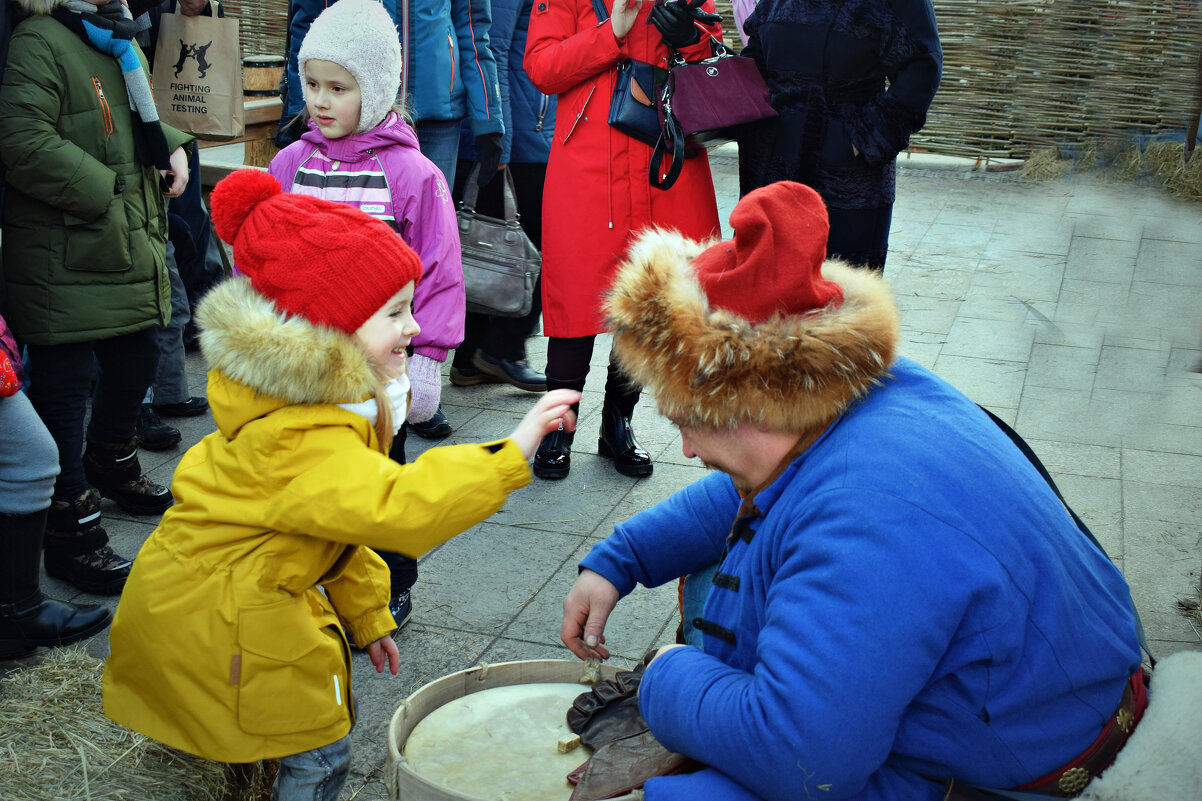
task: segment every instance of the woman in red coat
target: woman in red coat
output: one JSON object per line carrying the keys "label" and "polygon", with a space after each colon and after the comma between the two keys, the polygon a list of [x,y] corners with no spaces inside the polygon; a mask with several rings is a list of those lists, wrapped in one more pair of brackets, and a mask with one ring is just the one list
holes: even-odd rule
{"label": "woman in red coat", "polygon": [[[697,13],[678,0],[657,6],[648,0],[601,0],[610,17],[601,21],[592,0],[534,0],[524,64],[526,72],[541,92],[558,95],[557,115],[544,192],[542,291],[544,330],[548,337],[547,388],[584,388],[595,336],[605,330],[601,302],[634,234],[651,225],[678,230],[687,237],[704,238],[720,234],[714,188],[704,148],[686,159],[678,181],[667,191],[651,188],[647,177],[652,148],[608,125],[607,116],[619,63],[628,58],[667,67],[671,44],[690,61],[710,57],[709,36],[722,37],[718,22],[699,23]],[[646,476],[652,472],[651,456],[636,443],[629,423],[641,389],[627,381],[610,360],[598,448],[623,475]],[[564,478],[569,472],[572,433],[560,430],[545,437],[534,460],[534,474],[541,478]],[[706,0],[701,8],[712,13],[714,0]]]}

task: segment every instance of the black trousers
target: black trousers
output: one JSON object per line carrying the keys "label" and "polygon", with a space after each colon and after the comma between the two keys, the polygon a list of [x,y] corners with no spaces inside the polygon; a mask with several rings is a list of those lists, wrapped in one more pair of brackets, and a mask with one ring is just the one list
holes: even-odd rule
{"label": "black trousers", "polygon": [[[92,406],[88,429],[96,439],[106,443],[124,443],[133,438],[142,399],[155,377],[159,355],[155,328],[148,327],[139,331],[102,340],[56,345],[28,345],[30,365],[29,399],[54,439],[59,451],[60,473],[55,483],[54,499],[74,500],[88,489],[83,469],[84,422],[90,397]],[[92,384],[93,375],[96,379],[94,392]]]}
{"label": "black trousers", "polygon": [[[494,358],[512,362],[525,359],[525,343],[532,333],[541,313],[541,287],[536,285],[531,311],[525,316],[516,318],[498,317],[470,312],[466,315],[464,340],[456,350],[452,362],[453,366],[460,369],[471,366],[471,359],[478,348]],[[513,178],[521,226],[534,245],[541,250],[541,218],[542,200],[546,169],[546,163],[514,163],[507,166]],[[503,218],[504,177],[499,173],[486,185],[479,188],[476,209],[487,216]],[[471,168],[471,162],[460,160],[456,173],[456,182],[453,195],[457,204],[462,198],[463,188]]]}
{"label": "black trousers", "polygon": [[[390,569],[391,595],[395,596],[410,589],[416,582],[418,575],[418,565],[417,560],[396,552],[380,550],[374,550],[383,559]],[[407,459],[405,451],[406,433],[406,426],[402,425],[393,441],[389,454],[392,459],[400,464],[407,464]]]}

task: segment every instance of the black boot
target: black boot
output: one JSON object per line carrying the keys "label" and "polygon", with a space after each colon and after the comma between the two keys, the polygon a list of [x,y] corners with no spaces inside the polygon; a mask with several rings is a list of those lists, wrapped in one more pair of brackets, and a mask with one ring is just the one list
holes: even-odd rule
{"label": "black boot", "polygon": [[7,557],[0,568],[0,658],[6,659],[21,656],[38,646],[58,646],[81,640],[103,629],[110,622],[110,613],[106,608],[94,605],[76,605],[45,598],[39,590],[40,563],[43,537],[47,518],[47,509],[36,513],[24,515],[0,514],[0,527],[6,534]]}
{"label": "black boot", "polygon": [[104,496],[114,501],[125,511],[137,515],[160,515],[173,504],[174,500],[168,488],[150,481],[142,472],[137,454],[137,436],[124,443],[109,443],[98,441],[89,430],[83,462],[87,481]]}
{"label": "black boot", "polygon": [[631,425],[631,418],[640,393],[640,388],[631,384],[612,363],[608,369],[598,448],[599,455],[613,460],[616,469],[620,474],[633,477],[643,477],[653,474],[653,464],[649,453],[641,447],[635,439]]}
{"label": "black boot", "polygon": [[90,489],[73,502],[54,501],[49,510],[45,526],[46,544],[44,563],[49,575],[69,582],[82,590],[96,594],[115,594],[121,591],[129,575],[131,561],[118,555],[109,547],[107,533],[100,523],[100,495],[96,490]]}
{"label": "black boot", "polygon": [[575,432],[565,431],[562,427],[545,436],[541,442],[534,458],[533,473],[536,477],[544,479],[561,479],[566,477],[570,472],[571,448]]}
{"label": "black boot", "polygon": [[[571,449],[575,433],[567,431],[562,426],[546,435],[541,442],[534,458],[533,473],[536,477],[544,479],[563,479],[570,473]],[[547,389],[572,389],[582,392],[585,382],[584,377],[570,381],[561,381],[547,376]],[[578,416],[579,402],[571,406],[572,412]]]}

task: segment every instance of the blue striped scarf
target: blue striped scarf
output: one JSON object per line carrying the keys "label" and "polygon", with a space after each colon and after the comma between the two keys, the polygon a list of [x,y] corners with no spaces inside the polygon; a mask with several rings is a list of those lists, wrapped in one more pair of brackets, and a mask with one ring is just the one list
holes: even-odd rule
{"label": "blue striped scarf", "polygon": [[[130,20],[120,16],[125,10],[118,0],[113,0],[100,8],[88,3],[70,2],[53,10],[52,16],[100,52],[115,58],[120,66],[132,112],[131,119],[136,157],[140,163],[164,170],[170,170],[168,145],[160,124],[147,76],[133,41],[139,27]],[[102,13],[93,13],[79,8],[93,8]]]}

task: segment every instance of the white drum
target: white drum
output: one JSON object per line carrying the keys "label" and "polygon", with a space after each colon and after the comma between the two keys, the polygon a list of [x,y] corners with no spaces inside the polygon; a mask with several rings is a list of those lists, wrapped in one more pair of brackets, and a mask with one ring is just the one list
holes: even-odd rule
{"label": "white drum", "polygon": [[[572,660],[539,660],[483,665],[446,676],[427,684],[401,702],[389,725],[386,783],[393,801],[568,801],[573,788],[565,777],[589,758],[590,751],[583,745],[564,752],[572,737],[565,718],[574,698],[592,686],[581,682],[585,664]],[[612,679],[619,669],[602,665],[601,678]]]}

